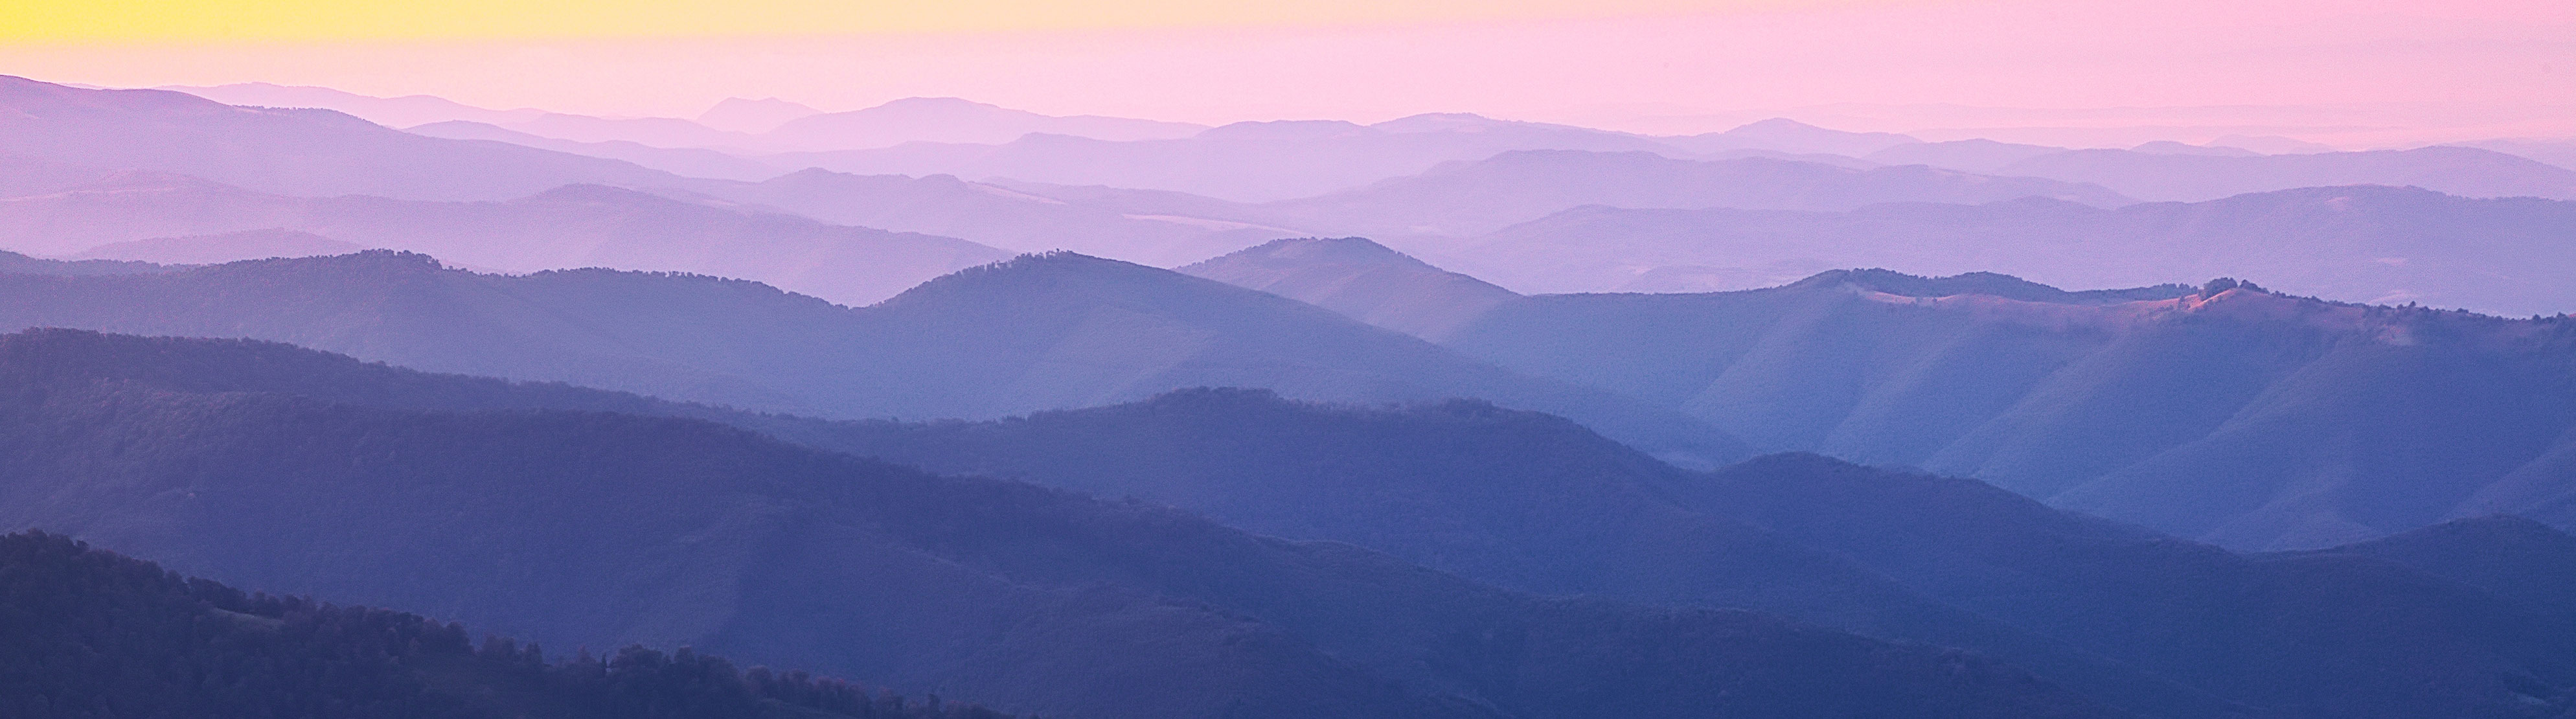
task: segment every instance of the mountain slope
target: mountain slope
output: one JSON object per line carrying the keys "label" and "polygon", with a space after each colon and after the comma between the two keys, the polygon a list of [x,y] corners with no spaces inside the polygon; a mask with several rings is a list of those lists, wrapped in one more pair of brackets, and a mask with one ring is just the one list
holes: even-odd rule
{"label": "mountain slope", "polygon": [[1360,237],[1333,239],[1282,239],[1175,269],[1182,273],[1275,294],[1329,309],[1370,324],[1436,341],[1495,306],[1518,296],[1514,293],[1465,275],[1445,271]]}
{"label": "mountain slope", "polygon": [[2576,625],[2416,567],[2347,550],[2288,556],[2245,556],[2067,512],[1974,481],[1869,469],[1812,456],[1788,455],[1762,458],[1722,470],[1709,482],[1684,490],[1693,505],[1751,522],[1788,539],[1836,552],[1962,608],[2071,642],[2199,689],[2287,716],[2546,716],[2576,699],[2576,664],[2563,646],[2576,641]]}
{"label": "mountain slope", "polygon": [[[1183,506],[1271,534],[1347,541],[1520,587],[1663,602],[1755,605],[1870,632],[1935,641],[1963,641],[2024,659],[2098,697],[2164,716],[2224,715],[2226,707],[2133,669],[2000,634],[1922,607],[1917,592],[2165,674],[2283,716],[2525,716],[2522,696],[2562,703],[2573,674],[2558,646],[2576,640],[2576,628],[2384,562],[2368,545],[2334,550],[2335,558],[2245,557],[2042,506],[1973,481],[1871,470],[1813,457],[1769,457],[1704,476],[1669,469],[1556,419],[1466,402],[1386,410],[1314,405],[1243,391],[1189,391],[1137,404],[984,423],[831,423],[673,406],[613,393],[414,373],[277,345],[116,337],[54,330],[0,345],[0,364],[181,392],[278,392],[378,407],[462,410],[549,408],[705,415],[820,446]],[[2418,567],[2471,557],[2445,576],[2491,591],[2501,579],[2550,590],[2556,554],[2501,550],[2566,543],[2565,536],[2524,524],[2389,560]]]}
{"label": "mountain slope", "polygon": [[[254,587],[421,608],[553,644],[686,643],[748,660],[811,667],[911,691],[938,691],[1052,716],[1379,716],[1682,717],[1716,711],[1774,716],[2113,716],[2015,671],[1974,656],[1878,643],[1742,612],[1637,609],[1590,601],[1536,599],[1487,588],[1339,544],[1300,544],[1245,535],[1169,509],[1097,501],[1011,482],[950,478],[787,445],[707,422],[593,412],[424,412],[336,405],[298,396],[167,385],[158,376],[208,383],[208,372],[138,373],[56,345],[151,344],[146,357],[186,356],[205,344],[271,354],[281,349],[181,340],[134,340],[56,331],[0,338],[0,380],[10,387],[0,413],[0,525],[49,525],[119,551],[158,552],[179,569]],[[407,385],[451,380],[362,366]],[[264,374],[240,367],[210,376]]]}
{"label": "mountain slope", "polygon": [[[2237,711],[2303,717],[2522,716],[2524,696],[2563,704],[2576,686],[2576,664],[2563,656],[2576,642],[2576,627],[2381,560],[2249,557],[2059,510],[1975,482],[1867,469],[1812,456],[1769,456],[1703,476],[1673,470],[1551,419],[1469,405],[1370,410],[1295,404],[1252,393],[1201,391],[1135,404],[983,423],[851,424],[809,430],[810,441],[892,459],[1173,504],[1264,533],[1350,542],[1507,586],[1650,602],[1756,607],[1869,634],[1972,646],[2036,667],[2055,680],[2145,713],[2204,715],[2228,711],[2213,695],[2244,703]],[[2109,664],[1922,607],[1919,595],[2128,664]],[[2160,676],[2184,681],[2191,690],[2156,689]]]}
{"label": "mountain slope", "polygon": [[1171,389],[1198,386],[1266,387],[1301,398],[1370,402],[1479,397],[1509,406],[1561,413],[1636,446],[1689,462],[1722,463],[1743,453],[1732,439],[1684,416],[1600,392],[1508,373],[1421,341],[1293,301],[1162,270],[1068,254],[1031,257],[941,278],[874,307],[853,310],[738,280],[586,270],[508,277],[443,269],[425,256],[372,252],[342,257],[249,262],[125,279],[0,276],[0,325],[77,327],[137,333],[273,339],[424,369],[584,384],[679,399],[829,417],[989,417],[1139,399]]}
{"label": "mountain slope", "polygon": [[2533,199],[2474,199],[2412,189],[2360,186],[2287,190],[2194,203],[2146,203],[2110,209],[2032,200],[1974,205],[1898,204],[1827,213],[1714,209],[1690,210],[1575,209],[1489,234],[1425,259],[1524,292],[1585,292],[1636,289],[1658,272],[1700,278],[1662,291],[1732,290],[1770,286],[1836,267],[1884,267],[1921,275],[1995,271],[2062,286],[2121,287],[2217,276],[2253,277],[2286,291],[2348,301],[2429,304],[2521,316],[2576,310],[2576,292],[2556,278],[2576,270],[2576,249],[2559,239],[2576,230],[2576,203]]}
{"label": "mountain slope", "polygon": [[2216,283],[2189,297],[2105,304],[2016,300],[1980,294],[1912,297],[1900,285],[1850,280],[1769,290],[1695,295],[1577,295],[1528,297],[1500,305],[1449,341],[1456,349],[1516,370],[1602,388],[1688,411],[1765,450],[1810,450],[1874,464],[1910,465],[1977,478],[2056,504],[2232,547],[2254,549],[2318,548],[2402,532],[2460,516],[2526,512],[2552,521],[2570,489],[2561,468],[2576,419],[2576,390],[2565,381],[2576,325],[2562,318],[2511,320],[2430,310],[2331,304]]}
{"label": "mountain slope", "polygon": [[450,140],[407,134],[327,110],[234,107],[177,92],[157,90],[88,90],[0,75],[0,150],[0,154],[46,159],[104,168],[144,170],[197,176],[258,191],[298,196],[377,195],[410,199],[485,200],[522,196],[570,183],[588,182],[651,185],[673,182],[676,176],[625,163],[490,142]]}
{"label": "mountain slope", "polygon": [[2514,600],[2540,612],[2562,618],[2576,619],[2576,559],[2576,538],[2535,521],[2512,516],[2490,516],[2449,522],[2388,537],[2325,551],[2358,554],[2400,563]]}
{"label": "mountain slope", "polygon": [[570,719],[630,716],[787,718],[872,717],[1002,719],[978,707],[911,703],[847,684],[758,668],[743,674],[723,659],[682,649],[671,657],[636,645],[601,659],[583,653],[547,664],[537,646],[488,636],[478,650],[461,624],[440,624],[416,615],[248,593],[85,546],[59,535],[20,533],[0,537],[0,612],[14,619],[0,630],[0,710],[13,717],[212,716],[328,717],[356,714],[451,719],[480,719],[505,716]]}

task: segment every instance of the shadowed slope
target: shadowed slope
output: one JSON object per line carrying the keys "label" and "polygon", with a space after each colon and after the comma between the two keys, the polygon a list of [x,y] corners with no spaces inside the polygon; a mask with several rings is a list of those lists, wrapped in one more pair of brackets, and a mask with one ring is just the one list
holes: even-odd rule
{"label": "shadowed slope", "polygon": [[728,661],[682,648],[673,656],[633,645],[608,657],[560,655],[550,664],[536,646],[488,635],[477,650],[462,624],[442,624],[416,615],[248,593],[202,579],[185,579],[154,564],[87,547],[55,534],[23,533],[0,537],[0,613],[13,619],[0,630],[0,711],[14,717],[215,716],[322,717],[358,715],[451,719],[604,719],[645,716],[679,719],[810,719],[872,717],[891,719],[1005,719],[975,706],[914,703],[829,679],[817,681],[800,672],[739,671]]}
{"label": "shadowed slope", "polygon": [[[162,381],[211,382],[205,372],[123,371],[210,343],[49,332],[0,339],[0,380],[11,388],[0,412],[0,524],[54,526],[108,547],[162,554],[176,567],[249,586],[416,607],[552,643],[689,643],[747,660],[812,667],[909,690],[935,690],[1056,717],[1359,716],[1685,717],[1716,711],[1774,716],[2108,716],[2079,699],[1975,656],[1881,644],[1741,612],[1633,609],[1590,601],[1539,600],[1494,590],[1342,545],[1292,543],[1240,534],[1165,508],[1100,502],[1011,482],[949,478],[786,445],[706,422],[591,412],[425,412],[354,407],[281,394],[191,391]],[[391,375],[419,385],[491,384],[346,364],[335,383],[366,391],[363,375]],[[151,347],[145,357],[88,361],[74,347]],[[214,343],[220,357],[278,356],[279,347]],[[304,381],[267,368],[237,368],[225,375]]]}
{"label": "shadowed slope", "polygon": [[[1864,468],[1811,455],[1782,455],[1737,464],[1683,493],[1694,506],[1754,523],[1795,541],[1838,553],[1965,609],[2071,642],[2212,693],[2292,717],[2548,716],[2576,699],[2576,622],[2531,610],[2429,572],[2348,549],[2298,556],[2244,556],[2049,507],[1978,482]],[[2482,544],[2483,553],[2511,552],[2509,544]]]}
{"label": "shadowed slope", "polygon": [[1732,294],[1533,296],[1501,305],[1455,337],[1451,346],[1506,367],[1603,388],[1684,409],[1762,448],[1812,450],[1872,463],[1910,465],[1976,477],[2058,504],[2236,548],[2279,549],[2324,547],[2412,529],[2464,514],[2528,512],[2547,519],[2567,491],[2562,459],[2576,418],[2576,393],[2565,380],[2576,325],[2562,319],[2508,320],[2450,312],[2330,304],[2217,285],[2180,299],[2115,303],[2010,300],[1981,294],[1910,298],[1866,284],[1839,282]]}

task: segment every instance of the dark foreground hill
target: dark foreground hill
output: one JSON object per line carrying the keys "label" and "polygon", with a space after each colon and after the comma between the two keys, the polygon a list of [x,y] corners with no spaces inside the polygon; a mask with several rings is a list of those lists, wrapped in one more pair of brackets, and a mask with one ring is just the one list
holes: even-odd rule
{"label": "dark foreground hill", "polygon": [[1429,343],[1294,301],[1158,269],[1070,254],[1034,256],[942,277],[877,306],[853,310],[753,283],[708,277],[586,270],[503,276],[446,269],[422,255],[371,252],[346,256],[246,262],[146,276],[110,277],[0,276],[0,327],[62,326],[147,334],[270,339],[428,370],[580,384],[746,408],[828,417],[982,418],[1139,399],[1170,389],[1197,386],[1263,387],[1306,399],[1375,402],[1470,397],[1567,416],[1641,448],[1686,461],[1716,463],[1744,457],[1740,444],[1686,416],[1601,392],[1499,370]]}
{"label": "dark foreground hill", "polygon": [[[2545,528],[2442,542],[2451,555],[2529,558],[2530,579],[2499,589],[2513,565],[2418,561],[2362,547],[2315,555],[2248,557],[2057,509],[1973,481],[1870,469],[1809,455],[1769,456],[1706,475],[1674,470],[1553,418],[1469,404],[1374,410],[1295,403],[1256,393],[1201,390],[1135,404],[981,423],[847,423],[816,431],[817,441],[889,458],[1169,503],[1268,534],[1351,542],[1507,586],[1663,603],[1756,607],[1871,634],[1963,644],[2023,662],[2067,684],[2149,712],[2173,716],[2226,710],[2184,700],[2193,693],[2230,700],[2247,713],[2306,717],[2521,716],[2528,701],[2562,707],[2576,678],[2576,632],[2562,600],[2536,611],[2514,597],[2565,595],[2555,578],[2572,538]],[[2013,628],[2007,633],[1961,619],[1960,610]],[[1924,611],[1926,597],[1953,612]],[[2064,645],[2028,643],[2032,633]],[[2169,680],[2190,688],[2158,691]]]}
{"label": "dark foreground hill", "polygon": [[460,624],[443,624],[413,614],[248,593],[204,579],[185,579],[156,565],[91,548],[65,537],[37,532],[0,536],[0,642],[0,714],[23,719],[111,719],[117,717],[272,717],[279,719],[379,716],[430,719],[626,719],[640,716],[679,719],[1002,719],[1002,715],[963,703],[917,702],[798,672],[740,671],[727,660],[682,649],[671,656],[637,645],[597,658],[586,651],[548,659],[537,645],[487,635],[478,645]]}
{"label": "dark foreground hill", "polygon": [[[193,353],[205,345],[276,358],[274,346],[117,338],[54,330],[0,340],[0,527],[44,526],[237,585],[426,611],[559,646],[690,645],[748,662],[803,667],[904,690],[973,698],[1001,709],[1074,717],[1693,717],[1716,713],[1788,717],[2068,717],[2117,715],[2000,663],[1960,652],[1884,643],[1740,611],[1636,608],[1590,600],[1547,600],[1490,588],[1346,545],[1264,539],[1151,504],[1104,502],[1015,482],[953,478],[790,445],[704,421],[579,411],[432,412],[343,405],[290,394],[215,390],[209,378],[276,375]],[[396,376],[378,395],[453,381],[346,362],[338,384],[372,373]],[[156,358],[231,368],[223,371],[126,371]]]}

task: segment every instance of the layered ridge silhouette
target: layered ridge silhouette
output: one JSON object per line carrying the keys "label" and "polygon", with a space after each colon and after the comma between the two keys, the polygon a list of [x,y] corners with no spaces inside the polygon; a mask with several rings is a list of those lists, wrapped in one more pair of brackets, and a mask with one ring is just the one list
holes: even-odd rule
{"label": "layered ridge silhouette", "polygon": [[[948,477],[787,444],[708,421],[575,410],[428,411],[394,406],[531,404],[529,394],[592,401],[601,393],[415,373],[264,343],[126,338],[57,330],[0,338],[11,400],[0,428],[9,526],[49,525],[108,549],[161,556],[174,568],[244,586],[411,607],[555,645],[689,644],[745,661],[801,666],[913,692],[931,691],[1054,716],[1698,716],[1712,710],[1783,716],[1852,716],[1888,712],[1967,717],[2119,715],[1988,659],[1929,648],[1891,645],[1739,611],[1637,608],[1589,600],[1542,600],[1482,586],[1347,545],[1263,539],[1155,505],[1105,502],[1009,481]],[[372,406],[336,402],[315,393],[350,395]]]}

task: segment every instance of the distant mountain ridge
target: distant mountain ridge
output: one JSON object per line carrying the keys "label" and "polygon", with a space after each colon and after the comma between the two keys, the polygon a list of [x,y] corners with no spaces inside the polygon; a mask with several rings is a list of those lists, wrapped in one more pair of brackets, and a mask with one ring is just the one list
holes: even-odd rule
{"label": "distant mountain ridge", "polygon": [[[2510,512],[2576,528],[2576,490],[2562,470],[2576,464],[2576,396],[2560,376],[2576,349],[2576,325],[2565,315],[2516,320],[2415,308],[2332,303],[2277,295],[2242,280],[2073,293],[1991,272],[1929,278],[1882,270],[1845,270],[1769,289],[1707,294],[1508,296],[1427,338],[1496,364],[1674,407],[1721,426],[1762,451],[1809,450],[1872,464],[1914,466],[1979,478],[2050,502],[2244,550],[2315,548],[2390,535],[2452,519]],[[1403,279],[1447,274],[1381,247],[1370,253],[1280,252],[1287,242],[1208,262],[1209,275],[1340,308],[1355,317],[1405,317],[1457,304],[1448,290]]]}
{"label": "distant mountain ridge", "polygon": [[[1733,209],[1662,210],[1582,207],[1470,239],[1429,243],[1415,253],[1436,264],[1527,293],[1734,290],[1773,286],[1837,267],[1884,267],[1919,275],[1994,271],[2062,286],[2118,287],[2225,276],[2251,277],[2293,293],[2353,302],[2418,303],[2518,316],[2576,311],[2576,291],[2556,278],[2576,269],[2576,248],[2556,239],[2576,231],[2576,201],[2455,197],[2418,189],[2357,186],[2287,190],[2195,203],[2147,203],[2107,209],[2035,198],[1973,205],[1891,204],[1827,213]],[[1675,276],[1695,278],[1660,287],[1640,285]]]}
{"label": "distant mountain ridge", "polygon": [[1511,151],[1478,161],[1447,164],[1416,176],[1394,179],[1351,191],[1266,205],[1263,210],[1304,220],[1308,226],[1327,226],[1365,234],[1477,235],[1570,208],[1595,204],[1637,208],[1710,208],[1838,210],[1891,202],[1981,203],[2037,196],[2100,206],[2126,205],[2133,201],[2099,187],[2028,178],[1975,176],[1926,168],[1883,168],[1863,170],[1768,158],[1745,158],[1717,161],[1678,160],[1644,152],[1607,153],[1558,150]]}
{"label": "distant mountain ridge", "polygon": [[1167,390],[1201,385],[1264,387],[1302,398],[1370,402],[1472,397],[1560,414],[1677,461],[1712,465],[1744,456],[1735,440],[1681,414],[1601,392],[1498,370],[1415,338],[1366,325],[1302,303],[1172,272],[1071,254],[1036,256],[948,275],[869,308],[853,310],[736,279],[587,270],[500,276],[445,269],[427,256],[374,251],[350,256],[236,263],[152,276],[101,278],[0,275],[0,325],[73,327],[154,334],[242,337],[287,341],[422,369],[575,383],[686,400],[827,417],[981,418],[1139,399]]}
{"label": "distant mountain ridge", "polygon": [[406,134],[329,110],[253,108],[225,105],[182,93],[157,90],[88,90],[0,75],[0,154],[111,169],[130,169],[191,175],[263,192],[311,196],[366,194],[426,200],[486,200],[520,196],[570,183],[665,184],[678,177],[628,163],[491,142],[449,140]]}
{"label": "distant mountain ridge", "polygon": [[[332,244],[431,252],[468,266],[513,273],[586,267],[689,272],[755,279],[839,303],[863,305],[884,299],[932,277],[962,268],[1007,259],[1009,252],[954,238],[828,224],[780,212],[676,200],[664,196],[598,185],[570,185],[499,202],[424,202],[360,196],[301,198],[258,193],[190,178],[141,177],[49,195],[0,201],[0,246],[56,256],[129,252],[158,243],[168,261],[206,263],[314,253]],[[293,253],[284,253],[235,233],[294,231]],[[231,239],[176,239],[226,234]]]}

